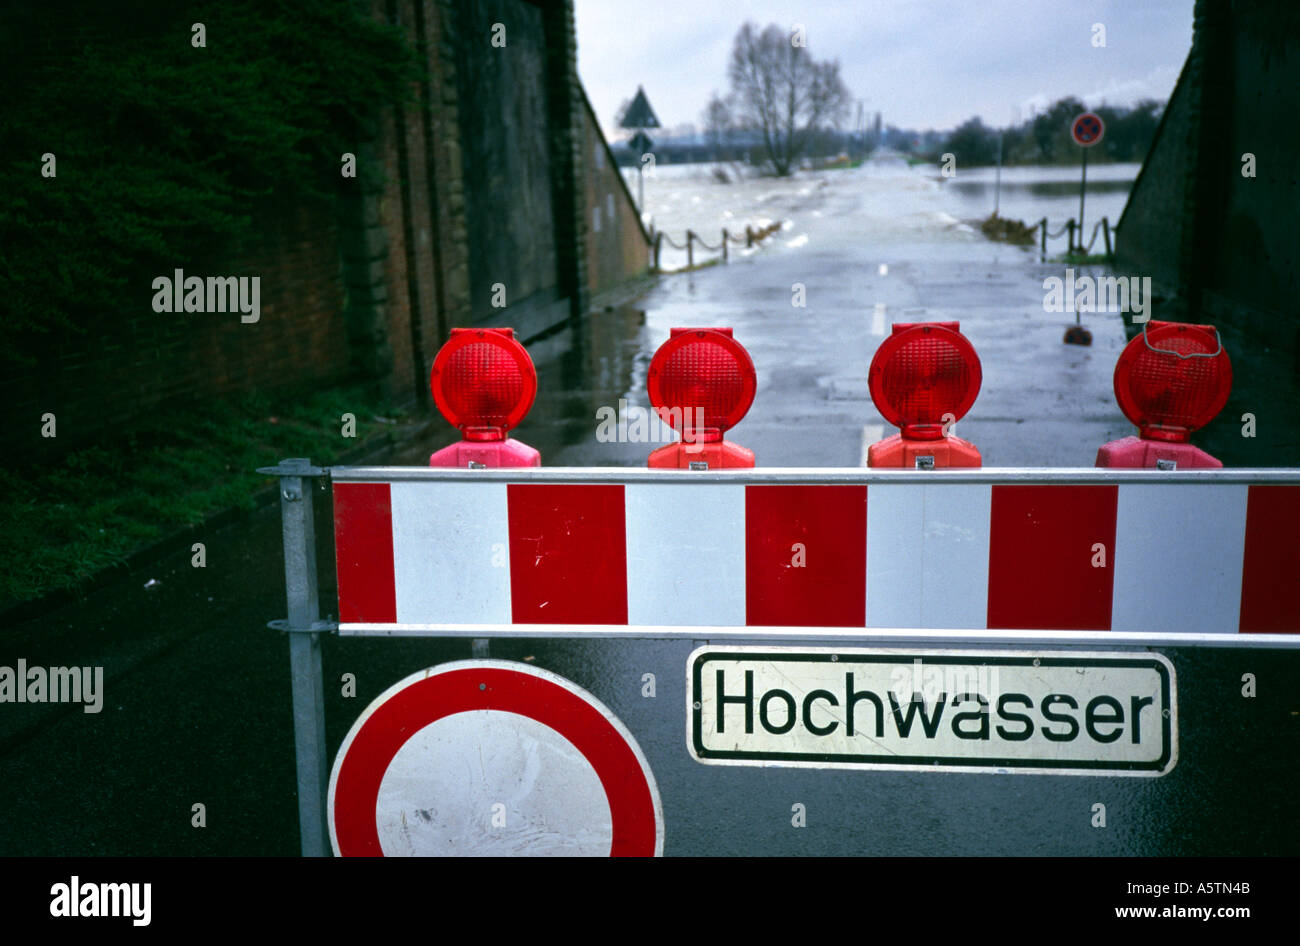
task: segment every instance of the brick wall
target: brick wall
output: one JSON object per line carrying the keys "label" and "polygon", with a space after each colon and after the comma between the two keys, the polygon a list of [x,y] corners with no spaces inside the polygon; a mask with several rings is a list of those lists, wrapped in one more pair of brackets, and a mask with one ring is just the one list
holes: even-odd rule
{"label": "brick wall", "polygon": [[582,104],[584,152],[588,160],[583,189],[585,236],[586,275],[589,292],[596,293],[646,273],[650,265],[650,239],[641,222],[639,213],[599,126],[589,102],[583,93]]}
{"label": "brick wall", "polygon": [[[257,209],[255,235],[245,247],[203,260],[177,260],[188,276],[261,276],[261,318],[257,324],[241,324],[238,313],[154,313],[149,279],[143,279],[125,320],[105,320],[87,335],[49,339],[37,364],[0,379],[0,394],[13,420],[0,432],[0,443],[37,460],[92,442],[110,442],[126,429],[174,404],[253,391],[271,393],[372,377],[403,402],[424,399],[430,362],[451,327],[471,324],[471,208],[464,171],[466,156],[456,72],[457,36],[464,4],[483,0],[368,0],[370,15],[402,27],[429,67],[415,82],[410,102],[379,107],[354,147],[359,175],[343,180],[334,205],[268,205]],[[551,226],[533,237],[554,242],[554,295],[569,302],[549,307],[554,319],[585,311],[587,293],[646,270],[646,239],[577,82],[573,0],[536,2],[545,53],[545,136],[550,148]],[[607,205],[614,198],[614,225],[591,233],[593,204]],[[51,441],[38,438],[41,414],[55,412],[59,436]],[[598,151],[607,156],[598,168],[591,162]],[[497,321],[512,324],[508,309]]]}
{"label": "brick wall", "polygon": [[[176,260],[186,276],[260,276],[260,320],[242,324],[239,313],[154,313],[152,279],[173,274],[171,270],[141,276],[133,290],[126,319],[103,319],[83,334],[64,333],[46,342],[35,366],[8,373],[0,382],[0,394],[11,422],[3,426],[3,436],[15,459],[44,459],[90,442],[112,443],[135,424],[174,404],[206,400],[250,390],[273,392],[308,379],[333,384],[350,373],[348,338],[340,314],[345,296],[340,265],[337,224],[332,207],[266,207],[256,216],[255,237],[242,250],[204,259]],[[57,415],[57,439],[39,438],[40,417],[48,411]]]}

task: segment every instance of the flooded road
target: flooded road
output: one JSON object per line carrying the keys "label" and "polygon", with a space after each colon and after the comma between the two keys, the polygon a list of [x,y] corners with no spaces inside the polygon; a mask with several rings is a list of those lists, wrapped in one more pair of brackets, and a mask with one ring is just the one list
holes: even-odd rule
{"label": "flooded road", "polygon": [[[958,169],[947,179],[934,164],[909,165],[903,157],[884,153],[855,168],[802,171],[787,179],[760,178],[738,165],[672,165],[657,167],[645,180],[646,217],[676,244],[684,244],[688,227],[710,246],[718,245],[723,227],[742,238],[747,225],[759,229],[778,222],[783,228],[758,249],[732,248],[732,257],[813,254],[859,248],[898,260],[959,261],[1016,265],[1037,255],[1036,250],[990,243],[979,233],[976,225],[994,211],[995,168]],[[1000,216],[1032,225],[1045,216],[1053,234],[1079,213],[1079,166],[1003,168],[998,200]],[[1084,218],[1089,237],[1096,222],[1106,216],[1112,228],[1118,223],[1139,164],[1106,164],[1090,167]],[[661,263],[666,270],[685,267],[686,253],[666,243]],[[1063,236],[1049,242],[1049,256],[1063,253],[1067,244]],[[719,255],[696,247],[696,262]],[[1100,236],[1093,252],[1102,252]]]}

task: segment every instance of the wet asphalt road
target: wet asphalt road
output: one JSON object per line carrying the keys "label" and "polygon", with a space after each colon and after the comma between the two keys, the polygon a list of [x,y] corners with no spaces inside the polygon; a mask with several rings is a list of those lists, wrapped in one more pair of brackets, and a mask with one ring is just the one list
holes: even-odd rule
{"label": "wet asphalt road", "polygon": [[[529,661],[576,681],[607,703],[637,737],[658,780],[664,806],[667,854],[1294,854],[1300,851],[1300,802],[1293,788],[1300,769],[1300,653],[1276,651],[1165,649],[1177,669],[1181,735],[1178,767],[1162,779],[841,772],[702,766],[687,754],[684,710],[688,643],[493,641],[492,656]],[[293,855],[298,845],[286,640],[264,624],[285,614],[278,508],[272,507],[207,538],[208,568],[190,568],[188,553],[35,620],[0,630],[0,665],[104,665],[107,697],[101,714],[85,714],[79,706],[0,705],[0,855]],[[543,394],[518,436],[540,448],[548,465],[641,465],[648,446],[594,442],[594,407],[643,391],[645,365],[670,324],[732,324],[759,364],[760,389],[754,412],[734,435],[768,465],[849,466],[860,463],[864,426],[881,423],[864,394],[877,295],[892,318],[961,318],[985,359],[986,391],[959,433],[983,447],[987,465],[1089,465],[1097,443],[1128,432],[1122,418],[1100,400],[1122,338],[1118,325],[1092,325],[1099,344],[1090,351],[1060,351],[1058,326],[1045,329],[1029,318],[1042,299],[1033,265],[894,264],[882,280],[877,269],[829,277],[804,311],[789,311],[789,283],[809,267],[777,260],[769,267],[746,263],[666,280],[644,303],[648,312],[606,312],[581,345],[561,338],[534,345]],[[324,651],[330,758],[361,709],[392,683],[421,668],[469,656],[467,641],[329,640]],[[327,496],[322,490],[317,505],[322,611],[329,611],[333,584]],[[1036,392],[1029,408],[1017,407],[1009,377]],[[357,675],[357,697],[343,698],[338,682],[344,672]],[[650,671],[659,681],[655,699],[641,697],[641,678]],[[791,827],[791,805],[807,806],[808,827]],[[1242,674],[1257,675],[1258,697],[1241,696]],[[1107,827],[1091,827],[1092,805],[1106,804]],[[1012,360],[1008,338],[1027,340],[1022,364]],[[195,803],[206,806],[207,827],[190,826]],[[1031,437],[1022,416],[1031,411],[1043,418]],[[397,460],[415,463],[445,439]],[[844,327],[860,316],[867,330]],[[1087,420],[1071,428],[1071,411]]]}

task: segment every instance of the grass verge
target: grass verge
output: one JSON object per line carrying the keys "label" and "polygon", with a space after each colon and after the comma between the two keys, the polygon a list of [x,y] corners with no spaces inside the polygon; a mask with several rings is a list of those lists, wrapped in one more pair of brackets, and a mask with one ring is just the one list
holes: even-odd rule
{"label": "grass verge", "polygon": [[1084,254],[1075,252],[1062,254],[1052,257],[1050,261],[1075,265],[1106,264],[1113,264],[1113,256],[1106,254]]}
{"label": "grass verge", "polygon": [[[101,570],[124,563],[132,553],[225,509],[253,509],[257,491],[274,480],[254,471],[290,456],[310,457],[317,464],[329,464],[371,442],[377,447],[399,426],[417,420],[365,386],[350,385],[297,398],[247,395],[194,408],[174,409],[112,443],[80,449],[51,464],[0,467],[0,491],[8,500],[0,509],[0,608],[38,598],[55,591],[76,589]],[[342,436],[344,413],[356,415],[355,437]]]}

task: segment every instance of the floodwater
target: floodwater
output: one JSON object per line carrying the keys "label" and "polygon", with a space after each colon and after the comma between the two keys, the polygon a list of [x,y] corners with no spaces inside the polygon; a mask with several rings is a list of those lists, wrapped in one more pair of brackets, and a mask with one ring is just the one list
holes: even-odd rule
{"label": "floodwater", "polygon": [[[909,165],[900,155],[877,155],[857,168],[800,171],[786,180],[756,176],[751,170],[735,164],[668,165],[655,168],[645,177],[645,217],[670,240],[683,245],[688,227],[713,248],[719,244],[722,228],[743,238],[746,225],[759,229],[778,222],[782,229],[758,250],[736,247],[731,252],[743,257],[758,252],[795,253],[854,243],[880,248],[896,258],[935,260],[986,260],[992,247],[977,229],[978,222],[993,213],[996,188],[1000,216],[1032,225],[1045,216],[1053,233],[1079,214],[1080,168],[1065,166],[1003,168],[999,186],[995,168],[957,169],[952,177],[944,178],[936,165]],[[1087,234],[1104,215],[1112,227],[1118,222],[1140,164],[1112,164],[1089,167],[1084,217]],[[686,253],[666,244],[661,266],[673,270],[686,265]],[[1065,238],[1049,241],[1049,255],[1065,252]],[[637,193],[636,171],[625,171],[632,193]],[[718,255],[697,247],[696,263]],[[1027,258],[1037,251],[1026,249],[1018,253]],[[1018,256],[1003,254],[1011,262]]]}

